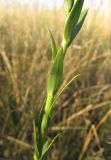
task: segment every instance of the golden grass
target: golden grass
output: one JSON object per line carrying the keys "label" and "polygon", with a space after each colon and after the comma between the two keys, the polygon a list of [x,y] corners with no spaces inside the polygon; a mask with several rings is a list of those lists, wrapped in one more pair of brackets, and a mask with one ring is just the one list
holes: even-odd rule
{"label": "golden grass", "polygon": [[[32,151],[30,147],[32,143],[32,125],[30,111],[34,111],[37,118],[38,116],[38,109],[40,108],[43,101],[46,90],[46,80],[51,57],[51,52],[48,34],[45,28],[46,25],[50,27],[56,38],[56,40],[59,47],[62,38],[61,34],[63,30],[64,14],[63,10],[55,10],[51,11],[43,10],[42,11],[32,8],[19,7],[15,5],[15,6],[5,8],[0,6],[0,83],[0,114],[1,112],[0,121],[0,134],[1,132],[0,146],[2,150],[1,156],[8,157],[17,160],[21,159],[25,160],[26,157],[31,157]],[[110,139],[104,139],[105,134],[110,138],[110,121],[105,121],[110,117],[111,91],[111,43],[110,45],[111,37],[111,28],[110,13],[105,15],[99,11],[95,12],[90,11],[82,30],[76,40],[68,51],[65,62],[65,74],[63,82],[63,86],[72,76],[79,73],[80,77],[68,88],[58,101],[52,122],[55,126],[49,129],[48,134],[52,136],[61,130],[64,134],[62,139],[56,143],[49,156],[53,160],[63,159],[64,160],[68,159],[71,160],[80,158],[84,155],[86,160],[90,154],[96,153],[94,146],[101,144],[101,142],[107,159],[110,155],[109,150],[109,145],[106,145],[105,141],[111,141]],[[29,148],[28,152],[23,150],[23,146],[29,147]],[[99,128],[102,128],[102,133],[98,132]],[[89,131],[93,125],[93,130]],[[91,138],[87,138],[89,134]],[[83,144],[85,140],[86,144]],[[92,143],[94,145],[88,145]]]}

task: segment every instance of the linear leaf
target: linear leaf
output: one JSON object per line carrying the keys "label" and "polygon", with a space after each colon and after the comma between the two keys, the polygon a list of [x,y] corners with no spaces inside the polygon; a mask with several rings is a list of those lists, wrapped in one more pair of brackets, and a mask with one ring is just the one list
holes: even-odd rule
{"label": "linear leaf", "polygon": [[33,130],[34,134],[33,132],[34,145],[34,160],[38,160],[39,154],[37,143],[36,130],[35,120],[33,118]]}
{"label": "linear leaf", "polygon": [[45,99],[42,106],[40,110],[38,122],[38,131],[40,135],[41,128],[41,124],[44,112],[45,102],[46,104],[46,97]]}
{"label": "linear leaf", "polygon": [[73,41],[73,40],[76,36],[80,30],[84,22],[88,12],[88,9],[87,9],[83,11],[82,11],[81,15],[77,24],[71,37],[71,41]]}
{"label": "linear leaf", "polygon": [[58,99],[68,86],[80,75],[75,75],[77,76],[74,76],[71,80],[66,83],[66,84],[59,93],[54,100],[53,104],[51,105],[54,105]]}
{"label": "linear leaf", "polygon": [[52,146],[55,142],[56,140],[60,135],[59,133],[58,135],[54,137],[54,138],[50,143],[50,140],[46,141],[45,145],[44,143],[42,154],[39,160],[43,160],[44,157]]}
{"label": "linear leaf", "polygon": [[81,12],[83,6],[84,0],[77,0],[70,13],[66,23],[64,34],[64,38],[67,45],[68,47],[69,45],[70,42],[71,44],[71,39],[73,32],[74,29],[79,19]]}
{"label": "linear leaf", "polygon": [[62,94],[69,85],[80,75],[77,75],[75,76],[68,82],[67,83],[62,89],[60,92],[57,96],[58,97]]}
{"label": "linear leaf", "polygon": [[57,49],[55,40],[50,30],[47,28],[49,35],[51,43],[52,55],[52,60],[54,61],[55,58],[57,53]]}
{"label": "linear leaf", "polygon": [[61,49],[63,48],[59,49],[57,54],[53,65],[52,66],[51,72],[50,72],[48,80],[47,88],[47,92],[49,96],[53,96],[54,94],[57,90],[62,80],[63,74],[63,62],[64,60],[63,49]]}
{"label": "linear leaf", "polygon": [[64,0],[66,13],[69,13],[73,6],[74,2],[74,0]]}

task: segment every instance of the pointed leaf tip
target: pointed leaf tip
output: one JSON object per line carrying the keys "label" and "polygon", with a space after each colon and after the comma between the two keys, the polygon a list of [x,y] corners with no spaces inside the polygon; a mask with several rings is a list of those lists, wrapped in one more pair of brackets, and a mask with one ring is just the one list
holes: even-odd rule
{"label": "pointed leaf tip", "polygon": [[82,27],[88,12],[88,9],[87,9],[83,11],[82,12],[80,16],[79,20],[75,28],[74,29],[74,30],[71,36],[71,40],[70,44],[72,42],[77,35],[81,29]]}
{"label": "pointed leaf tip", "polygon": [[47,140],[43,147],[42,156],[41,154],[40,160],[44,160],[43,159],[52,146],[60,135],[61,134],[56,135],[52,140],[53,141],[48,140],[48,142]]}
{"label": "pointed leaf tip", "polygon": [[51,43],[52,55],[52,59],[54,62],[55,56],[56,58],[57,50],[56,43],[51,31],[47,28],[49,35]]}
{"label": "pointed leaf tip", "polygon": [[84,0],[77,0],[73,6],[73,7],[70,13],[66,22],[66,24],[64,34],[65,43],[67,44],[67,48],[71,42],[71,38],[75,28],[79,19],[82,9],[84,2]]}
{"label": "pointed leaf tip", "polygon": [[33,133],[34,147],[34,160],[38,159],[39,155],[38,146],[37,145],[37,141],[36,130],[36,126],[34,118],[33,120]]}
{"label": "pointed leaf tip", "polygon": [[63,63],[64,59],[63,50],[61,47],[58,51],[53,64],[48,78],[47,87],[47,94],[50,95],[54,95],[57,90],[59,87],[61,83],[63,75]]}
{"label": "pointed leaf tip", "polygon": [[71,10],[74,4],[74,0],[64,0],[66,13],[69,13]]}

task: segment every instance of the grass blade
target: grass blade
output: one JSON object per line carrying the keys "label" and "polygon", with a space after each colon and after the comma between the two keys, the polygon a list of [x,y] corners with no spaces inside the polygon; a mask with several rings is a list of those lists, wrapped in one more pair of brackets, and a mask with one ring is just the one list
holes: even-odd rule
{"label": "grass blade", "polygon": [[52,59],[54,63],[54,61],[57,53],[57,49],[55,40],[50,30],[47,28],[49,35],[51,43],[52,55]]}
{"label": "grass blade", "polygon": [[52,146],[60,135],[59,133],[57,136],[56,135],[50,143],[49,139],[44,145],[43,148],[42,156],[41,154],[40,160],[43,160],[44,157]]}
{"label": "grass blade", "polygon": [[82,12],[78,22],[72,35],[71,40],[72,42],[73,40],[76,36],[80,30],[83,24],[88,12],[88,9],[87,9]]}
{"label": "grass blade", "polygon": [[77,75],[73,77],[63,88],[59,93],[54,99],[51,107],[50,108],[50,112],[49,110],[50,115],[50,117],[53,112],[54,108],[53,107],[58,99],[68,86],[80,75]]}
{"label": "grass blade", "polygon": [[66,13],[69,13],[71,10],[73,6],[74,2],[74,0],[64,0]]}
{"label": "grass blade", "polygon": [[53,103],[53,106],[57,100],[65,90],[76,78],[80,75],[77,75],[75,76],[68,82],[67,83],[62,89],[56,97]]}
{"label": "grass blade", "polygon": [[73,34],[74,30],[74,28],[75,28],[80,16],[84,1],[85,0],[77,0],[70,13],[68,19],[66,23],[64,34],[64,37],[66,45],[67,45],[68,47],[71,42],[71,38]]}
{"label": "grass blade", "polygon": [[37,143],[36,130],[35,120],[33,118],[33,126],[34,134],[33,132],[34,145],[34,160],[38,160],[39,154]]}
{"label": "grass blade", "polygon": [[63,50],[61,49],[59,49],[57,54],[53,65],[48,79],[47,90],[48,95],[52,96],[57,90],[62,80],[63,72],[63,63],[64,59]]}

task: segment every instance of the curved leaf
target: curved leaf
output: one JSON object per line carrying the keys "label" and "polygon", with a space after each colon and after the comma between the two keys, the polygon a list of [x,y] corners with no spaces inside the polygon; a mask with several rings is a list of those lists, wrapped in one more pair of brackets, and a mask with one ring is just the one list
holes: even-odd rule
{"label": "curved leaf", "polygon": [[77,0],[70,13],[66,23],[64,34],[64,39],[67,46],[68,47],[71,42],[71,38],[73,34],[74,30],[74,28],[75,28],[80,16],[84,1],[85,0]]}
{"label": "curved leaf", "polygon": [[52,106],[53,106],[61,95],[70,84],[80,75],[75,75],[77,76],[74,76],[71,80],[66,83],[66,84],[59,93],[54,100]]}
{"label": "curved leaf", "polygon": [[43,160],[44,157],[52,146],[55,142],[56,140],[60,135],[59,133],[57,136],[56,135],[52,141],[48,140],[48,142],[47,140],[43,147],[42,154],[39,160]]}
{"label": "curved leaf", "polygon": [[56,43],[52,34],[50,30],[47,28],[50,38],[51,43],[52,55],[52,59],[54,62],[57,52],[57,50]]}
{"label": "curved leaf", "polygon": [[71,10],[73,6],[74,2],[74,0],[64,0],[66,13],[69,13]]}
{"label": "curved leaf", "polygon": [[71,36],[71,43],[73,40],[79,32],[83,24],[88,12],[88,9],[87,9],[82,12],[78,22],[76,26],[72,35]]}
{"label": "curved leaf", "polygon": [[52,66],[51,72],[50,72],[47,85],[47,92],[48,96],[53,96],[57,90],[60,85],[61,81],[62,81],[63,73],[63,63],[64,59],[63,50],[62,48],[58,50],[54,63]]}
{"label": "curved leaf", "polygon": [[33,126],[34,134],[33,132],[34,145],[34,160],[38,160],[39,154],[37,143],[36,130],[35,120],[33,118]]}

